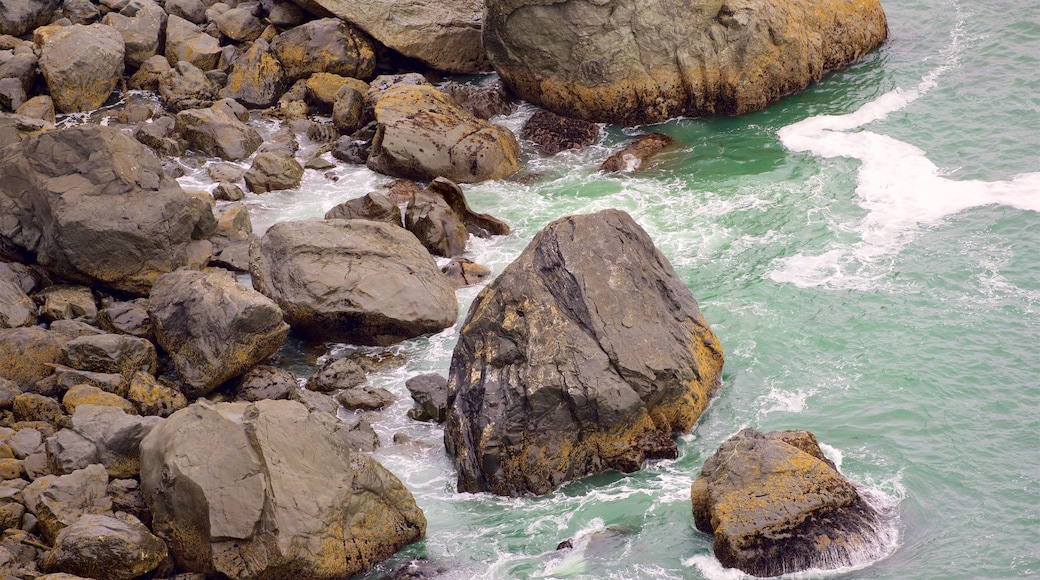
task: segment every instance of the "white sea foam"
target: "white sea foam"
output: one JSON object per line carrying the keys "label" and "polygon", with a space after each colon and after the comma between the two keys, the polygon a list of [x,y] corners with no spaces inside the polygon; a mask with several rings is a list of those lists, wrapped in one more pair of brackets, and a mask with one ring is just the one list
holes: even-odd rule
{"label": "white sea foam", "polygon": [[861,239],[854,243],[836,243],[833,249],[818,255],[797,254],[780,260],[778,266],[768,276],[775,281],[807,287],[822,285],[857,288],[872,287],[879,277],[887,275],[887,259],[913,239],[920,228],[936,224],[946,217],[974,207],[995,204],[1040,212],[1040,172],[1020,174],[1007,181],[954,180],[927,158],[925,151],[913,145],[871,131],[855,129],[883,120],[935,89],[941,76],[958,65],[959,56],[969,47],[962,30],[963,17],[951,32],[951,41],[943,55],[943,62],[924,76],[915,89],[907,90],[898,88],[883,95],[850,114],[815,116],[780,129],[777,136],[790,151],[807,152],[826,158],[843,157],[860,159],[856,192],[867,214],[854,229]]}

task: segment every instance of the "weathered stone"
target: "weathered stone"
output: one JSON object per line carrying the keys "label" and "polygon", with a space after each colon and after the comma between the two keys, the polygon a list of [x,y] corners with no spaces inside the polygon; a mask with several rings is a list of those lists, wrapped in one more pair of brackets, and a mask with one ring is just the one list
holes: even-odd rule
{"label": "weathered stone", "polygon": [[368,455],[352,453],[340,433],[346,426],[327,414],[310,412],[302,405],[289,401],[212,404],[200,401],[165,420],[142,443],[142,488],[153,515],[153,530],[168,542],[169,550],[182,570],[234,578],[287,577],[321,579],[342,578],[365,571],[403,546],[424,537],[426,520],[405,487]]}
{"label": "weathered stone", "polygon": [[91,385],[82,384],[74,386],[68,389],[62,399],[62,403],[68,414],[74,414],[77,407],[84,405],[108,406],[120,409],[129,414],[137,415],[137,409],[132,403],[124,398]]}
{"label": "weathered stone", "polygon": [[230,102],[223,100],[206,109],[192,109],[179,112],[176,117],[176,131],[187,140],[190,147],[208,155],[229,160],[241,160],[251,155],[263,144],[263,139],[258,132],[236,116],[234,105]]}
{"label": "weathered stone", "polygon": [[494,235],[509,235],[510,227],[504,222],[487,214],[477,212],[471,209],[460,187],[455,183],[443,177],[438,177],[431,181],[426,188],[429,192],[440,196],[448,205],[471,234],[485,238]]}
{"label": "weathered stone", "polygon": [[365,103],[363,93],[351,87],[346,87],[341,92],[333,104],[332,113],[333,124],[339,132],[348,134],[358,129],[365,119],[364,110]]}
{"label": "weathered stone", "polygon": [[213,20],[223,35],[237,42],[249,42],[257,40],[264,30],[265,26],[252,10],[240,6],[226,11]]}
{"label": "weathered stone", "polygon": [[[16,79],[22,90],[23,96],[29,94],[32,89],[38,70],[38,60],[33,53],[16,55],[0,62],[0,79]],[[14,110],[20,107],[21,103],[13,107]]]}
{"label": "weathered stone", "polygon": [[209,177],[216,182],[236,182],[241,180],[246,170],[240,166],[232,163],[221,162],[209,165],[206,170]]}
{"label": "weathered stone", "polygon": [[244,105],[257,108],[270,106],[277,102],[287,86],[283,67],[266,41],[257,38],[242,55],[237,58],[231,68],[225,85],[220,91],[221,98],[233,98]]}
{"label": "weathered stone", "polygon": [[9,438],[7,439],[6,443],[10,449],[14,458],[23,459],[34,453],[42,451],[43,440],[43,436],[38,430],[30,428],[26,428],[20,430]]}
{"label": "weathered stone", "polygon": [[405,385],[414,400],[419,406],[408,411],[408,417],[418,421],[429,421],[442,423],[446,420],[447,412],[448,385],[446,379],[440,375],[432,373],[412,377],[406,381]]}
{"label": "weathered stone", "polygon": [[62,5],[62,13],[72,24],[90,24],[95,22],[100,18],[101,14],[97,5],[90,0],[63,0]]}
{"label": "weathered stone", "polygon": [[61,530],[56,537],[54,547],[42,560],[42,570],[50,572],[61,571],[99,580],[130,580],[154,570],[167,556],[166,544],[153,534],[140,522],[130,515],[120,519],[102,515],[85,515],[74,523]]}
{"label": "weathered stone", "polygon": [[93,324],[84,321],[84,318],[70,320],[66,319],[53,320],[50,324],[50,329],[63,335],[69,340],[86,336],[93,336],[105,334],[105,332]]}
{"label": "weathered stone", "polygon": [[289,326],[282,321],[282,312],[275,303],[251,289],[239,284],[228,273],[206,273],[190,271],[179,271],[160,277],[150,296],[149,311],[153,320],[158,344],[169,353],[185,386],[185,394],[192,398],[205,395],[226,381],[240,375],[276,351],[288,335]]}
{"label": "weathered stone", "polygon": [[362,95],[362,104],[369,87],[368,83],[357,79],[330,73],[319,72],[311,75],[304,81],[307,103],[324,112],[331,112],[335,103],[347,89],[352,89]]}
{"label": "weathered stone", "polygon": [[37,95],[24,102],[16,111],[17,115],[41,120],[48,124],[53,125],[55,122],[55,111],[53,101],[50,96],[44,95]]}
{"label": "weathered stone", "polygon": [[339,403],[332,397],[326,394],[304,389],[296,389],[289,393],[289,400],[303,404],[310,412],[320,412],[331,416],[336,417],[340,408]]}
{"label": "weathered stone", "polygon": [[0,110],[9,111],[13,111],[19,108],[25,101],[27,97],[24,89],[23,89],[19,80],[15,78],[0,78]]}
{"label": "weathered stone", "polygon": [[104,16],[102,23],[115,28],[122,36],[125,46],[125,64],[135,70],[151,57],[156,55],[161,43],[163,30],[167,20],[167,15],[163,8],[151,0],[132,0],[117,12],[110,12]]}
{"label": "weathered stone", "polygon": [[139,372],[134,374],[130,381],[125,398],[134,403],[140,415],[166,417],[178,410],[187,406],[188,402],[185,396],[179,391],[158,381],[150,374]]}
{"label": "weathered stone", "polygon": [[63,346],[66,340],[61,334],[36,327],[0,329],[0,376],[14,382],[24,389],[29,388],[34,383],[51,374],[52,370],[51,365],[62,363],[64,359]]}
{"label": "weathered stone", "polygon": [[80,337],[66,342],[63,348],[69,367],[81,370],[105,373],[120,373],[129,380],[135,372],[140,371],[154,374],[157,366],[157,355],[154,346],[147,340],[126,335],[112,334]]}
{"label": "weathered stone", "polygon": [[281,306],[290,325],[299,332],[320,336],[325,340],[342,340],[359,344],[385,345],[446,328],[457,319],[457,302],[453,291],[431,256],[412,234],[395,225],[361,220],[306,220],[278,223],[271,227],[251,251],[251,270],[254,286]]}
{"label": "weathered stone", "polygon": [[293,189],[299,187],[304,171],[303,167],[294,157],[281,151],[275,150],[269,150],[257,154],[254,158],[251,166],[244,176],[245,181],[250,191],[257,193],[262,193],[276,190]]}
{"label": "weathered stone", "polygon": [[407,207],[404,216],[404,225],[407,230],[413,233],[432,254],[450,258],[465,252],[469,234],[465,226],[443,198],[424,191],[416,195]]}
{"label": "weathered stone", "polygon": [[554,155],[564,150],[579,149],[586,147],[594,143],[599,134],[599,126],[589,121],[568,118],[544,109],[540,109],[533,114],[524,125],[521,132],[521,138],[533,144],[538,152],[547,155]]}
{"label": "weathered stone", "polygon": [[60,8],[63,3],[59,0],[39,0],[27,2],[26,0],[0,0],[0,34],[21,37],[27,32],[51,22],[54,11]]}
{"label": "weathered stone", "polygon": [[90,514],[111,515],[111,500],[106,496],[108,476],[103,465],[95,464],[66,475],[50,475],[39,478],[29,484],[22,492],[26,507],[37,517],[40,532],[45,542],[52,544],[61,530],[77,521],[81,516]]}
{"label": "weathered stone", "polygon": [[119,32],[110,26],[100,24],[88,25],[75,25],[60,28],[52,33],[42,45],[39,66],[48,86],[48,91],[57,110],[66,113],[88,111],[99,108],[110,96],[123,72],[124,64],[124,41]]}
{"label": "weathered stone", "polygon": [[269,10],[268,15],[268,20],[277,27],[285,29],[294,27],[304,22],[306,13],[298,6],[292,2],[286,1],[276,1]]}
{"label": "weathered stone", "polygon": [[736,568],[756,576],[777,576],[812,569],[844,568],[882,557],[887,548],[878,514],[824,456],[812,434],[804,431],[782,431],[763,434],[749,427],[728,439],[705,462],[700,474],[691,487],[691,499],[696,526],[702,531],[714,534],[714,553],[726,568]]}
{"label": "weathered stone", "polygon": [[396,401],[396,397],[386,389],[364,385],[346,389],[336,394],[335,398],[338,403],[348,410],[358,410],[373,411],[381,409],[391,404]]}
{"label": "weathered stone", "polygon": [[164,55],[154,55],[143,62],[138,69],[130,77],[127,82],[129,89],[136,90],[158,90],[160,79],[166,72],[172,69],[172,67]]}
{"label": "weathered stone", "polygon": [[165,55],[170,65],[175,66],[180,61],[186,61],[203,71],[207,71],[217,68],[221,53],[221,49],[218,39],[207,34],[195,24],[172,13],[167,20],[165,44],[166,50]]}
{"label": "weathered stone", "polygon": [[245,194],[240,187],[232,183],[222,181],[216,185],[212,193],[216,201],[229,201],[233,202],[240,201],[245,198]]}
{"label": "weathered stone", "polygon": [[200,0],[165,0],[165,7],[168,14],[177,16],[198,25],[202,25],[206,23],[206,15],[207,5]]}
{"label": "weathered stone", "polygon": [[177,182],[163,174],[161,163],[149,149],[116,128],[87,124],[61,130],[46,131],[0,151],[0,228],[0,241],[35,254],[36,263],[65,277],[98,284],[128,292],[145,293],[158,275],[182,267],[199,266],[208,256],[210,245],[204,239],[216,225],[210,210],[185,194]]}
{"label": "weathered stone", "polygon": [[439,86],[441,90],[451,96],[462,108],[475,117],[487,120],[493,117],[512,114],[516,107],[516,103],[514,98],[499,80],[489,85],[477,86],[450,81]]}
{"label": "weathered stone", "polygon": [[348,389],[362,385],[367,379],[365,371],[354,360],[347,358],[329,359],[323,363],[308,379],[305,387],[310,390],[327,393],[342,389]]}
{"label": "weathered stone", "polygon": [[349,200],[331,208],[325,215],[324,219],[362,219],[383,222],[398,225],[402,225],[402,215],[399,205],[380,192],[371,192],[361,197]]}
{"label": "weathered stone", "polygon": [[96,387],[106,392],[115,394],[121,397],[127,393],[128,381],[121,373],[101,373],[74,369],[61,365],[54,365],[53,369],[57,384],[65,391],[75,386],[83,384]]}
{"label": "weathered stone", "polygon": [[464,258],[455,258],[441,269],[442,271],[449,280],[453,287],[457,289],[480,283],[487,279],[492,273],[491,269],[487,267],[473,262]]}
{"label": "weathered stone", "polygon": [[46,288],[37,294],[36,298],[41,304],[39,311],[39,315],[49,322],[64,320],[82,319],[91,322],[96,319],[97,309],[93,294],[89,288],[83,286],[55,285]]}
{"label": "weathered stone", "polygon": [[211,106],[217,94],[216,89],[203,71],[188,61],[180,61],[158,77],[158,89],[159,95],[165,107],[173,112],[177,112],[192,109],[199,109]]}
{"label": "weathered stone", "polygon": [[489,491],[500,495],[545,494],[564,482],[607,470],[636,471],[647,458],[676,457],[677,449],[671,435],[688,432],[704,410],[721,377],[722,348],[698,309],[697,303],[648,236],[624,211],[606,210],[592,215],[564,217],[546,226],[514,262],[478,295],[462,328],[449,371],[449,408],[445,431],[445,446],[455,461],[460,491]]}
{"label": "weathered stone", "polygon": [[37,421],[60,427],[67,423],[67,417],[58,402],[51,398],[34,393],[23,393],[16,396],[12,408],[13,413],[16,420],[30,422]]}
{"label": "weathered stone", "polygon": [[271,46],[283,67],[287,82],[291,83],[315,73],[326,72],[361,79],[370,78],[375,69],[375,57],[374,48],[370,40],[345,21],[334,18],[325,18],[308,22],[290,29],[278,35]]}
{"label": "weathered stone", "polygon": [[481,42],[482,0],[443,0],[419,3],[400,2],[393,0],[371,0],[364,2],[345,0],[296,0],[299,4],[319,14],[327,11],[344,20],[354,23],[383,44],[406,56],[418,59],[435,69],[456,73],[471,73],[487,71],[491,68]]}
{"label": "weathered stone", "polygon": [[88,447],[77,441],[73,434],[93,445],[95,453],[93,463],[102,463],[110,476],[118,478],[136,476],[140,470],[139,448],[141,440],[163,419],[156,417],[139,417],[133,409],[129,412],[116,406],[85,403],[78,407],[72,417],[71,426],[48,438],[46,445],[49,462],[60,473],[66,473],[69,466],[75,466],[83,460],[91,458]]}
{"label": "weathered stone", "polygon": [[251,402],[268,399],[287,399],[292,392],[299,389],[296,377],[291,371],[267,365],[258,365],[245,373],[241,378],[239,384],[235,390],[236,400]]}
{"label": "weathered stone", "polygon": [[145,339],[152,340],[154,334],[151,322],[146,309],[147,300],[142,299],[132,301],[107,303],[99,309],[97,319],[99,327],[108,332],[127,335]]}
{"label": "weathered stone", "polygon": [[16,281],[0,278],[0,328],[11,328],[31,326],[35,324],[37,312],[36,305]]}
{"label": "weathered stone", "polygon": [[658,133],[652,133],[637,138],[619,151],[613,154],[600,165],[600,171],[609,172],[631,172],[644,169],[654,157],[675,143],[672,137]]}
{"label": "weathered stone", "polygon": [[506,177],[519,170],[519,146],[512,132],[505,128],[474,117],[459,107],[452,98],[430,86],[395,86],[378,94],[374,110],[378,128],[367,163],[370,169],[392,176],[425,181],[438,177],[444,177],[459,183],[470,183]]}
{"label": "weathered stone", "polygon": [[825,72],[857,60],[887,37],[887,22],[878,0],[855,2],[824,0],[798,3],[751,0],[722,3],[712,0],[627,0],[601,1],[485,0],[483,45],[502,80],[521,98],[568,117],[627,125],[654,123],[678,116],[733,115],[754,111],[821,78]]}

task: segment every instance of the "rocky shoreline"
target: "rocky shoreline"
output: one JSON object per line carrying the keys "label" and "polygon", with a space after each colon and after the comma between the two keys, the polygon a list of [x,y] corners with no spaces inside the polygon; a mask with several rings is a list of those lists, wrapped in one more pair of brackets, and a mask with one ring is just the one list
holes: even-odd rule
{"label": "rocky shoreline", "polygon": [[[367,385],[365,375],[380,363],[364,358],[329,359],[309,377],[296,377],[271,358],[290,335],[381,347],[451,327],[459,318],[455,289],[484,281],[491,271],[462,257],[470,236],[509,235],[509,224],[470,208],[459,184],[510,178],[522,170],[521,148],[513,132],[488,120],[514,109],[517,92],[544,107],[520,134],[545,156],[595,142],[601,121],[645,120],[649,96],[603,100],[603,112],[531,94],[536,72],[514,73],[503,57],[508,15],[525,3],[490,0],[414,5],[406,2],[135,0],[0,0],[0,521],[0,574],[14,578],[344,578],[367,570],[426,533],[426,519],[405,486],[369,455],[379,442],[369,423],[339,421],[339,408],[377,410],[394,401],[394,394]],[[607,470],[637,471],[647,459],[675,457],[675,435],[690,431],[721,383],[722,348],[692,296],[642,229],[623,211],[563,218],[547,227],[503,274],[482,290],[463,325],[448,379],[435,375],[412,377],[407,386],[417,404],[409,418],[445,423],[445,446],[458,468],[459,492],[546,494],[565,482]],[[256,237],[243,196],[299,187],[304,171],[327,171],[338,163],[363,165],[390,178],[382,188],[332,208],[323,219],[279,223]],[[873,15],[868,40],[779,87],[751,100],[758,107],[861,55],[883,37]],[[651,133],[605,160],[601,171],[636,171],[671,144],[670,137]],[[494,66],[507,83],[481,87],[453,82],[451,74],[487,72]],[[213,183],[207,190],[185,191],[175,180],[203,162]],[[707,491],[692,497],[699,529],[718,532]],[[683,110],[663,103],[652,108],[667,115],[747,111],[746,105]],[[756,8],[724,9],[726,29],[748,28]],[[280,127],[265,140],[254,124],[269,120]],[[792,569],[760,561],[752,573]],[[588,88],[567,80],[581,102]],[[561,95],[555,76],[546,95]],[[453,259],[441,269],[433,256]]]}

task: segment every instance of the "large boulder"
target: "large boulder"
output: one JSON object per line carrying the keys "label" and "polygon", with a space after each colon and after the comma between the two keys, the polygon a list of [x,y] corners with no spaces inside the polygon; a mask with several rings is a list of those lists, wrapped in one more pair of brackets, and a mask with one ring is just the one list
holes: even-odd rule
{"label": "large boulder", "polygon": [[39,67],[47,83],[49,93],[57,110],[64,113],[88,111],[99,108],[113,92],[123,73],[125,50],[123,36],[114,28],[105,24],[60,26],[47,36],[41,47]]}
{"label": "large boulder", "polygon": [[763,434],[749,427],[727,439],[706,462],[690,490],[696,528],[714,535],[714,553],[723,565],[757,576],[779,576],[814,568],[832,569],[859,565],[883,556],[889,544],[878,514],[823,454],[814,436],[807,431],[780,431]]}
{"label": "large boulder", "polygon": [[24,389],[28,389],[36,382],[51,374],[54,366],[63,363],[65,359],[63,347],[68,338],[57,332],[38,327],[0,329],[0,377],[13,381]]}
{"label": "large boulder", "polygon": [[157,276],[181,267],[199,267],[209,256],[211,244],[203,239],[215,229],[215,220],[207,204],[186,194],[175,180],[165,175],[160,161],[148,148],[115,128],[86,124],[66,129],[43,132],[0,151],[0,246],[9,245],[35,257],[36,262],[62,276],[131,293],[146,293]]}
{"label": "large boulder", "polygon": [[509,129],[475,117],[459,107],[451,97],[431,86],[425,85],[398,85],[379,93],[374,108],[378,126],[367,163],[372,170],[392,176],[425,181],[441,176],[459,183],[471,183],[506,177],[518,171],[520,150],[515,137]]}
{"label": "large boulder", "polygon": [[375,69],[375,48],[370,39],[349,24],[336,18],[325,18],[311,21],[283,32],[273,39],[271,47],[281,64],[288,84],[317,73],[326,72],[348,77],[363,79],[371,77]]}
{"label": "large boulder", "polygon": [[277,301],[293,329],[326,340],[338,340],[358,344],[386,345],[447,328],[455,323],[457,316],[457,301],[453,290],[429,253],[414,236],[399,226],[380,222],[332,219],[284,222],[273,225],[250,251],[253,282],[257,290]]}
{"label": "large boulder", "polygon": [[54,12],[62,6],[62,0],[0,0],[0,35],[7,35],[19,37],[28,32],[53,20]]}
{"label": "large boulder", "polygon": [[101,464],[94,464],[66,475],[47,475],[36,479],[23,489],[22,494],[26,507],[38,520],[39,530],[45,542],[52,543],[61,530],[77,521],[85,515],[112,515],[112,501],[107,495],[108,474]]}
{"label": "large boulder", "polygon": [[167,549],[163,541],[151,533],[142,523],[132,516],[118,518],[102,515],[85,515],[64,529],[56,536],[54,548],[43,557],[41,564],[42,570],[49,572],[61,572],[99,580],[131,580],[152,571],[167,558]]}
{"label": "large boulder", "polygon": [[112,406],[85,404],[76,407],[71,420],[71,426],[61,430],[46,440],[46,451],[51,469],[58,474],[68,474],[93,464],[102,464],[109,475],[115,478],[137,476],[140,470],[139,447],[142,439],[162,420],[158,417],[141,417]]}
{"label": "large boulder", "polygon": [[253,154],[263,142],[262,136],[254,129],[246,124],[242,116],[248,118],[248,112],[240,116],[238,109],[241,105],[230,99],[224,99],[207,108],[183,110],[176,114],[176,132],[186,140],[191,148],[211,156],[218,157],[228,160],[241,160]]}
{"label": "large boulder", "polygon": [[277,305],[251,288],[241,285],[227,272],[202,272],[183,270],[165,275],[157,281],[150,296],[149,312],[153,321],[158,344],[168,352],[185,387],[185,394],[192,398],[205,395],[228,380],[241,375],[277,350],[287,337],[289,326],[282,321],[282,313]]}
{"label": "large boulder", "polygon": [[887,20],[878,0],[809,0],[794,2],[771,0],[633,0],[596,1],[486,0],[483,39],[490,59],[502,79],[519,97],[565,116],[627,125],[653,123],[677,116],[736,115],[754,111],[821,78],[825,72],[857,60],[888,36]]}
{"label": "large boulder", "polygon": [[163,39],[163,30],[167,20],[167,13],[152,0],[131,0],[118,12],[110,12],[103,18],[102,23],[113,27],[122,35],[125,45],[125,61],[127,66],[136,70],[149,58],[156,55]]}
{"label": "large boulder", "polygon": [[221,48],[218,39],[205,33],[201,28],[193,23],[172,13],[168,18],[166,27],[165,48],[165,55],[170,65],[175,66],[180,61],[186,61],[204,71],[214,70],[220,62]]}
{"label": "large boulder", "polygon": [[351,452],[348,445],[348,425],[321,411],[313,412],[291,400],[214,404],[201,400],[167,419],[147,436],[142,444],[142,489],[153,516],[153,530],[166,541],[178,568],[214,577],[241,578],[308,578],[317,580],[348,577],[368,569],[425,534],[426,520],[409,492],[399,480],[368,455]]}
{"label": "large boulder", "polygon": [[267,107],[275,103],[284,92],[286,87],[285,76],[282,65],[267,42],[258,38],[233,64],[227,78],[227,82],[220,92],[221,97],[232,98],[247,106],[254,107]]}
{"label": "large boulder", "polygon": [[459,491],[488,491],[500,495],[545,494],[564,482],[611,469],[627,472],[638,470],[646,458],[674,458],[678,453],[672,435],[687,432],[701,415],[720,380],[723,358],[722,347],[703,317],[695,300],[647,235],[624,211],[606,210],[592,215],[564,217],[546,226],[514,262],[476,296],[459,336],[449,371],[449,399],[444,442],[457,467]]}
{"label": "large boulder", "polygon": [[434,69],[455,73],[472,73],[488,71],[491,67],[481,42],[481,27],[483,0],[441,0],[421,2],[402,2],[398,0],[370,0],[363,2],[348,0],[293,0],[302,6],[320,14],[327,11],[344,20],[354,23],[383,44],[406,56],[420,60]]}

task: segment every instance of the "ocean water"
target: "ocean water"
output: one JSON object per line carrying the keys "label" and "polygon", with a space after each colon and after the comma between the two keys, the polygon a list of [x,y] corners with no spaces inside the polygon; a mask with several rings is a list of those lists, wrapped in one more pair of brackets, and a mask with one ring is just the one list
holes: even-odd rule
{"label": "ocean water", "polygon": [[[467,257],[500,272],[542,227],[557,217],[607,208],[625,209],[647,230],[693,293],[726,350],[721,393],[693,430],[680,438],[678,460],[651,462],[636,474],[605,474],[574,482],[545,497],[508,498],[456,493],[453,466],[443,450],[441,427],[406,419],[411,403],[403,382],[417,373],[447,371],[458,328],[392,347],[407,361],[403,367],[371,376],[371,382],[397,393],[399,402],[370,418],[384,442],[376,457],[405,482],[429,520],[427,536],[369,574],[373,579],[407,560],[421,556],[444,570],[443,579],[503,578],[743,578],[739,571],[724,569],[712,555],[711,538],[694,529],[688,490],[706,457],[740,428],[809,430],[887,518],[884,557],[864,560],[851,569],[807,572],[797,578],[1040,578],[1040,7],[1032,0],[887,0],[892,39],[861,61],[760,112],[738,118],[681,119],[646,127],[605,126],[596,146],[543,159],[525,148],[522,172],[538,177],[463,186],[472,207],[510,222],[512,235],[471,242]],[[309,171],[300,190],[247,196],[254,226],[259,232],[278,221],[320,216],[331,206],[371,190],[386,179],[363,168],[341,167],[325,174]],[[668,133],[681,144],[648,171],[629,175],[601,175],[595,167],[634,135],[648,131]],[[338,355],[360,349],[349,345],[304,345],[292,340],[284,350],[302,375],[314,361],[299,353]],[[524,104],[515,114],[494,120],[518,131],[535,109]],[[479,287],[459,290],[460,322]],[[198,171],[180,180],[187,187],[212,187]],[[573,550],[554,550],[564,539],[572,539]],[[391,442],[398,432],[410,437],[408,444]]]}

